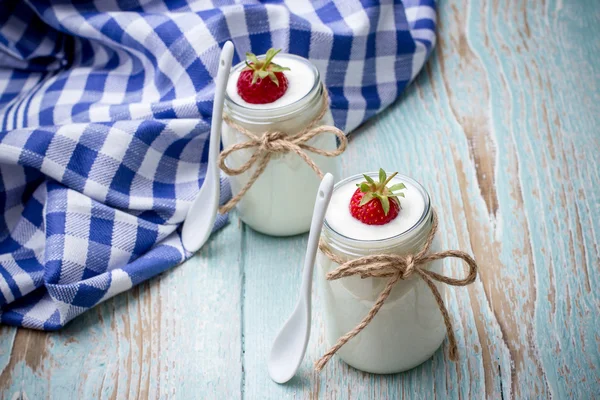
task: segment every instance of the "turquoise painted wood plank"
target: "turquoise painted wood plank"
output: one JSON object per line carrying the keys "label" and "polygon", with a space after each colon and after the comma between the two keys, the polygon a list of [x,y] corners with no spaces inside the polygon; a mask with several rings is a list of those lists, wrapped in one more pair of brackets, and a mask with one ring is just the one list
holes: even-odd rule
{"label": "turquoise painted wood plank", "polygon": [[[600,304],[600,217],[600,159],[600,69],[600,13],[600,4],[589,0],[566,4],[559,1],[531,2],[523,0],[508,7],[493,1],[448,0],[439,3],[439,44],[426,69],[395,105],[353,134],[348,151],[339,159],[344,176],[380,167],[409,174],[427,186],[441,219],[442,243],[449,248],[460,248],[473,253],[481,264],[480,279],[470,287],[448,290],[447,301],[457,332],[461,359],[456,363],[448,361],[446,344],[426,363],[403,374],[380,376],[360,373],[334,358],[321,374],[315,374],[311,365],[326,349],[319,293],[314,294],[313,334],[299,376],[287,385],[275,385],[266,374],[266,358],[276,331],[294,308],[307,236],[277,239],[255,233],[232,216],[232,223],[210,241],[208,248],[180,267],[83,315],[61,333],[47,334],[4,327],[0,331],[0,398],[11,398],[22,391],[30,398],[362,398],[549,398],[600,398],[600,350],[596,317]],[[449,263],[450,271],[460,274],[460,265]]]}
{"label": "turquoise painted wood plank", "polygon": [[188,262],[128,292],[115,297],[76,319],[63,330],[56,333],[44,333],[3,327],[0,343],[0,397],[10,399],[20,393],[30,399],[53,398],[59,399],[124,398],[197,398],[197,394],[202,393],[207,397],[234,398],[239,396],[242,378],[241,360],[241,273],[239,261],[241,257],[241,232],[239,224],[233,223],[214,235],[203,249]]}
{"label": "turquoise painted wood plank", "polygon": [[[334,365],[322,378],[313,375],[307,363],[296,387],[274,388],[263,374],[247,380],[247,394],[267,393],[269,398],[294,397],[297,390],[308,391],[312,397],[328,397],[351,394],[357,398],[372,398],[384,394],[439,394],[468,397],[588,397],[599,393],[597,325],[590,316],[598,309],[598,296],[591,288],[598,286],[597,218],[582,219],[582,214],[598,213],[598,191],[592,183],[597,181],[599,169],[594,156],[600,148],[598,138],[597,76],[593,55],[598,53],[598,41],[585,40],[598,32],[598,13],[586,13],[584,7],[563,20],[556,16],[560,11],[543,4],[499,9],[498,4],[460,4],[449,1],[441,11],[440,43],[436,58],[416,84],[396,106],[356,135],[342,161],[346,175],[378,167],[372,163],[377,159],[387,168],[400,169],[425,183],[441,211],[448,246],[472,250],[482,263],[482,281],[470,288],[468,297],[454,289],[448,299],[454,316],[461,316],[463,357],[456,366],[441,359],[431,371],[426,364],[406,374],[389,377],[367,376],[341,365]],[[253,293],[246,291],[246,312],[252,314],[255,307],[271,307],[275,313],[288,314],[293,306],[275,301],[286,290],[279,288],[270,300],[249,298]],[[569,79],[557,79],[565,74],[564,66],[547,56],[569,57],[578,42],[586,43],[574,65],[584,61],[586,68],[569,70]],[[247,336],[260,341],[254,353],[246,340],[246,357],[263,357],[269,339],[254,325]],[[556,25],[581,23],[586,29],[561,32],[562,47],[548,32],[547,19],[554,17]],[[263,250],[253,252],[246,263],[257,264],[273,243],[256,242]],[[558,108],[552,98],[554,92],[567,92],[573,96]],[[319,355],[309,346],[307,357],[314,361]],[[247,275],[246,286],[252,286],[258,275]],[[578,127],[567,133],[561,128],[568,123]],[[319,329],[319,314],[315,315],[315,326]],[[584,103],[576,99],[583,91]],[[418,380],[408,378],[416,372]]]}
{"label": "turquoise painted wood plank", "polygon": [[[516,381],[512,384],[516,395],[527,393],[526,388],[534,386],[536,393],[548,393],[556,397],[585,397],[600,393],[594,365],[599,365],[597,339],[590,335],[595,329],[588,315],[598,308],[598,296],[590,290],[588,265],[597,268],[591,279],[597,285],[598,249],[589,263],[580,261],[589,246],[594,248],[596,242],[577,237],[577,224],[586,223],[586,232],[598,231],[598,222],[578,217],[578,209],[582,206],[576,185],[592,189],[592,180],[570,175],[578,167],[599,169],[593,155],[598,151],[598,70],[594,70],[593,54],[598,54],[599,43],[588,38],[598,35],[598,7],[580,2],[561,9],[559,3],[547,4],[526,2],[520,7],[483,8],[480,14],[497,22],[493,26],[501,29],[491,32],[489,44],[481,35],[472,35],[474,48],[480,54],[485,65],[499,64],[497,85],[492,93],[506,93],[504,102],[496,97],[492,107],[499,155],[515,154],[519,180],[518,213],[526,215],[530,241],[529,261],[529,284],[525,287],[526,277],[520,282],[531,301],[519,304],[521,312],[531,313],[534,326],[523,333],[523,341],[531,350],[531,362],[525,363],[520,359],[517,345],[510,348],[515,362]],[[587,157],[575,158],[573,137],[589,142],[581,150],[587,153]],[[515,186],[513,181],[507,179],[502,183],[497,183],[497,193],[509,193]],[[512,239],[516,229],[507,230],[506,223],[503,227],[502,244]],[[584,198],[586,206],[597,204],[597,190]],[[504,265],[516,257],[514,252],[504,254]],[[556,103],[554,93],[560,93],[562,105]],[[512,160],[506,158],[499,165],[507,165]],[[545,380],[545,390],[537,385]],[[481,26],[491,26],[482,19]],[[515,146],[505,146],[510,139]],[[527,379],[538,375],[540,380]]]}

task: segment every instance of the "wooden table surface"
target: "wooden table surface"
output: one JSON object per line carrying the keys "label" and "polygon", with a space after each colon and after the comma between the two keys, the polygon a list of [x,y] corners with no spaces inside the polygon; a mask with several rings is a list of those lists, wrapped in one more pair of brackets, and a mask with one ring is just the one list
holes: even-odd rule
{"label": "wooden table surface", "polygon": [[[4,327],[0,329],[0,395],[7,399],[23,399],[159,398],[272,399],[293,398],[372,399],[427,398],[600,398],[600,241],[600,2],[558,1],[472,2],[453,0],[439,4],[439,40],[436,52],[418,79],[392,107],[351,135],[349,150],[340,159],[344,176],[381,167],[413,176],[429,190],[439,214],[443,246],[472,252],[480,264],[480,278],[468,288],[450,289],[446,299],[458,336],[460,361],[449,361],[447,343],[428,361],[407,373],[379,376],[358,372],[335,358],[320,375],[311,366],[326,348],[319,294],[314,296],[313,334],[298,377],[285,386],[274,384],[267,375],[265,360],[273,338],[295,303],[307,235],[278,239],[258,234],[240,223],[234,214],[229,225],[212,237],[208,244],[190,261],[89,311],[56,334]],[[448,269],[459,275],[461,265],[451,262]]]}

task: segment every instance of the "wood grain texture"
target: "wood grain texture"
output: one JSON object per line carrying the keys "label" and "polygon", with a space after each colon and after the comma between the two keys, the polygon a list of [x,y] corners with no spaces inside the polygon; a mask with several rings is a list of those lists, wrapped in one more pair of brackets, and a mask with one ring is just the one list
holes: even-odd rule
{"label": "wood grain texture", "polygon": [[[600,4],[593,1],[515,1],[509,6],[499,1],[450,0],[439,3],[439,44],[427,67],[396,104],[355,132],[340,162],[344,176],[381,167],[411,175],[428,189],[440,217],[443,246],[472,252],[481,265],[480,279],[467,288],[448,289],[447,302],[457,333],[461,360],[449,362],[446,344],[422,365],[403,374],[380,376],[358,372],[334,358],[320,375],[311,366],[326,349],[319,293],[314,294],[313,334],[299,375],[286,385],[276,385],[268,378],[265,360],[276,332],[294,307],[307,235],[277,240],[257,233],[240,223],[234,213],[231,223],[211,239],[207,247],[183,265],[88,312],[60,332],[51,334],[0,327],[0,397],[10,399],[20,394],[29,398],[245,398],[249,399],[318,398],[551,398],[600,398],[600,294],[600,39]],[[461,265],[451,262],[449,270],[460,275]]]}
{"label": "wood grain texture", "polygon": [[212,237],[210,243],[185,264],[106,302],[78,318],[57,334],[2,327],[0,341],[0,398],[12,399],[19,394],[28,399],[67,399],[184,398],[203,393],[208,397],[235,398],[240,392],[242,372],[239,368],[241,353],[241,328],[239,316],[241,311],[241,276],[239,247],[230,244],[240,242],[239,230],[232,224],[229,229],[223,230]]}

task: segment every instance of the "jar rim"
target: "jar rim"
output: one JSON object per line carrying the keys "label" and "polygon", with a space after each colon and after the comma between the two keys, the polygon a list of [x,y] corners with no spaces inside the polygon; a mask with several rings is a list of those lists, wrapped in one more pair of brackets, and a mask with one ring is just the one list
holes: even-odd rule
{"label": "jar rim", "polygon": [[[290,114],[296,112],[299,107],[305,103],[309,102],[310,98],[319,88],[321,84],[319,71],[314,64],[307,59],[297,55],[287,53],[277,54],[277,57],[294,59],[307,65],[314,74],[314,78],[313,85],[307,93],[299,99],[292,103],[276,107],[268,108],[254,108],[246,106],[234,101],[225,90],[225,103],[228,108],[234,112],[254,116],[262,116],[260,114],[277,112],[278,114],[271,118],[279,118]],[[230,75],[246,66],[245,61],[242,61],[231,68]],[[258,59],[264,59],[266,55],[257,56]]]}
{"label": "jar rim", "polygon": [[[431,203],[429,194],[425,188],[417,181],[403,174],[397,174],[396,177],[408,182],[416,188],[424,199],[424,209],[422,214],[416,222],[408,229],[396,235],[381,239],[358,239],[349,237],[340,233],[331,227],[325,218],[323,223],[326,232],[332,234],[336,239],[340,239],[347,243],[348,245],[368,243],[384,247],[386,244],[394,242],[404,237],[407,237],[427,220],[427,216],[431,213]],[[334,192],[340,187],[347,183],[363,176],[363,174],[355,174],[340,181],[334,185]],[[378,177],[379,173],[377,172],[367,172],[364,175]]]}

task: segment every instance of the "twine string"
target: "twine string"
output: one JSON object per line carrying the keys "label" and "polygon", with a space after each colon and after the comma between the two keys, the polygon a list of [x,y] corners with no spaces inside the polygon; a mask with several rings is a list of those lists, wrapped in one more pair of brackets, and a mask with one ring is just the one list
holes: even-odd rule
{"label": "twine string", "polygon": [[[358,275],[362,278],[375,277],[389,277],[387,284],[368,313],[356,327],[341,337],[315,364],[315,370],[320,371],[337,351],[349,341],[361,332],[373,319],[388,298],[395,285],[401,280],[405,280],[416,274],[425,282],[430,289],[441,312],[448,336],[450,348],[449,355],[451,360],[456,361],[458,357],[457,343],[450,317],[441,295],[435,284],[435,281],[453,286],[464,286],[470,284],[476,279],[478,267],[475,260],[468,254],[462,251],[450,250],[433,253],[428,253],[438,228],[438,219],[434,210],[432,217],[432,226],[424,245],[416,254],[402,255],[387,254],[369,255],[352,260],[346,261],[334,254],[322,239],[319,244],[320,250],[331,260],[340,266],[326,275],[326,280],[334,280],[350,276]],[[426,269],[425,266],[430,262],[450,257],[459,258],[468,265],[468,272],[465,278],[459,279],[448,277]]]}
{"label": "twine string", "polygon": [[[245,142],[237,143],[223,150],[218,157],[218,165],[227,175],[232,176],[240,175],[256,165],[256,168],[245,185],[231,200],[219,208],[219,213],[224,214],[231,210],[242,198],[264,171],[273,155],[294,152],[322,179],[324,174],[306,152],[309,152],[328,157],[334,157],[343,153],[347,146],[347,139],[343,131],[333,126],[327,125],[317,126],[328,111],[328,97],[327,90],[323,87],[322,105],[319,112],[304,129],[292,135],[279,131],[269,131],[260,136],[256,135],[232,120],[227,114],[223,118],[228,125],[248,138]],[[324,150],[307,144],[312,138],[325,133],[335,134],[339,141],[339,146],[333,151]],[[255,149],[250,158],[243,164],[235,169],[226,165],[225,160],[234,152],[251,148]]]}

